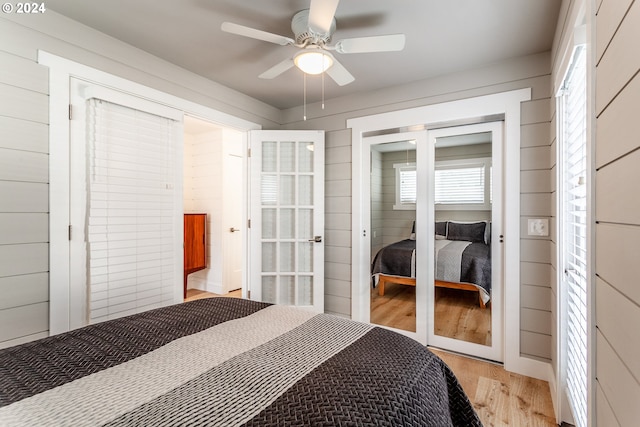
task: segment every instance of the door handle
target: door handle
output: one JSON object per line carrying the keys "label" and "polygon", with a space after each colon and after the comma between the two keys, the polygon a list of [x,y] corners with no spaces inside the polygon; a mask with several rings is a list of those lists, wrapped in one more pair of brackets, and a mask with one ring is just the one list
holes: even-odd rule
{"label": "door handle", "polygon": [[240,229],[237,229],[233,227],[232,227],[228,230],[233,233],[233,232],[240,231]]}
{"label": "door handle", "polygon": [[307,240],[310,242],[312,242],[318,243],[322,242],[322,236],[314,236],[314,238],[312,239]]}

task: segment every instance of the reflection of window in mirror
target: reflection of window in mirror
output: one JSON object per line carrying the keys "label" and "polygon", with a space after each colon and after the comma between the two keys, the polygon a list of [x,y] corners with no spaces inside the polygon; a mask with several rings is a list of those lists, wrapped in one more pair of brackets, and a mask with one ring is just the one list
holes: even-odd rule
{"label": "reflection of window in mirror", "polygon": [[[461,209],[466,210],[491,210],[491,158],[474,158],[472,159],[436,161],[434,182],[435,188],[435,199],[436,209],[455,210]],[[396,198],[393,210],[415,210],[416,200],[416,163],[400,163],[393,165],[395,170]]]}
{"label": "reflection of window in mirror", "polygon": [[395,173],[396,191],[395,190],[396,198],[393,208],[395,210],[416,210],[417,191],[416,164],[414,161],[413,163],[404,163],[394,164]]}

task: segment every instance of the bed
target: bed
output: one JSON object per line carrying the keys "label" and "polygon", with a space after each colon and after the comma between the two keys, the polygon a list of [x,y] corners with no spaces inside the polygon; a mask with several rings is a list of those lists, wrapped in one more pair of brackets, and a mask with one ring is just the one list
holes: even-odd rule
{"label": "bed", "polygon": [[232,298],[211,298],[184,303],[94,325],[0,351],[0,425],[148,426],[189,425],[241,426],[359,425],[414,426],[482,426],[453,373],[440,359],[419,343],[395,332],[335,316],[314,313],[295,308]]}
{"label": "bed", "polygon": [[[452,221],[442,221],[435,224],[435,235],[434,274],[436,287],[456,289],[477,292],[480,307],[485,308],[490,299],[491,291],[491,262],[490,229],[489,224],[485,221],[469,223],[464,223]],[[372,283],[374,287],[378,286],[378,295],[383,296],[385,292],[385,286],[388,282],[412,286],[416,284],[416,244],[414,230],[412,230],[412,236],[407,239],[388,245],[379,250],[375,256],[372,265]]]}

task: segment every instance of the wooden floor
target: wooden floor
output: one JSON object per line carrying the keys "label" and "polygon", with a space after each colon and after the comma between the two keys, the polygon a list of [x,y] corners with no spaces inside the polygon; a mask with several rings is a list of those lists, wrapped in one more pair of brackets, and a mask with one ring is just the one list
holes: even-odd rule
{"label": "wooden floor", "polygon": [[491,346],[491,306],[489,303],[486,308],[481,308],[479,305],[477,292],[456,289],[436,288],[434,334],[479,344]]}
{"label": "wooden floor", "polygon": [[[485,345],[491,345],[491,309],[490,304],[484,309],[479,306],[477,293],[455,289],[437,288],[435,304],[435,334]],[[371,306],[370,319],[371,323],[414,332],[416,328],[415,312],[416,308],[415,287],[399,284],[387,283],[384,296],[379,296],[377,288],[371,288]]]}
{"label": "wooden floor", "polygon": [[508,372],[498,365],[430,348],[435,353],[452,369],[471,401],[485,427],[496,426],[538,426],[543,427],[556,426],[552,402],[549,387],[547,382]]}
{"label": "wooden floor", "polygon": [[396,328],[412,332],[416,332],[416,306],[415,287],[392,283],[388,283],[385,288],[385,295],[380,296],[377,288],[372,288],[371,295],[370,321],[374,324]]}

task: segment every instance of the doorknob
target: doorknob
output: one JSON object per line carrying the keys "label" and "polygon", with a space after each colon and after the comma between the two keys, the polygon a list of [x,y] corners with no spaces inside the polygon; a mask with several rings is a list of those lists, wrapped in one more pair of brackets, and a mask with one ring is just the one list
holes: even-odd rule
{"label": "doorknob", "polygon": [[233,227],[231,227],[229,231],[233,233],[233,232],[240,231],[240,229],[237,229]]}
{"label": "doorknob", "polygon": [[322,242],[322,236],[314,236],[314,238],[312,239],[307,240],[310,242],[314,242],[318,243]]}

